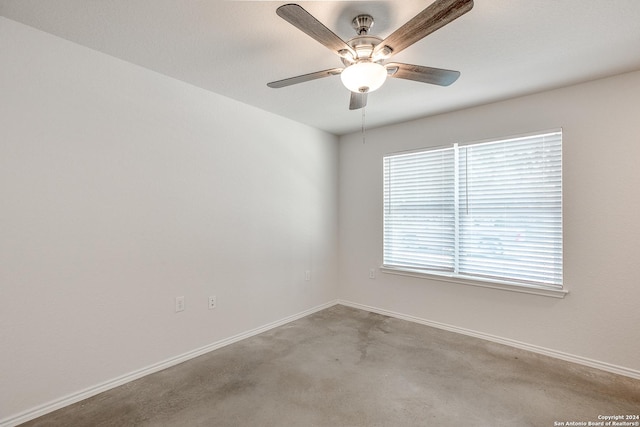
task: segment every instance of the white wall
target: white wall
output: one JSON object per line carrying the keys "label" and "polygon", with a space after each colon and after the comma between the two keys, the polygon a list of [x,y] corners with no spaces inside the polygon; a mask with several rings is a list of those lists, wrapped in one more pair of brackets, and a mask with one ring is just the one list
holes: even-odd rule
{"label": "white wall", "polygon": [[[0,420],[178,355],[335,300],[337,293],[337,141],[336,137],[87,49],[0,17],[0,296]],[[186,311],[174,313],[174,297],[186,296]],[[207,310],[207,295],[218,295],[218,309]],[[312,270],[311,281],[304,281],[304,270]]]}
{"label": "white wall", "polygon": [[[340,298],[355,303],[515,341],[624,368],[640,374],[640,308],[640,171],[640,126],[638,103],[640,96],[640,72],[636,72],[516,99],[367,131],[364,145],[359,133],[340,138],[339,259]],[[372,280],[368,278],[369,269],[380,266],[382,261],[382,156],[387,153],[455,142],[465,142],[550,129],[563,127],[564,193],[564,281],[570,295],[560,299],[380,273]]]}

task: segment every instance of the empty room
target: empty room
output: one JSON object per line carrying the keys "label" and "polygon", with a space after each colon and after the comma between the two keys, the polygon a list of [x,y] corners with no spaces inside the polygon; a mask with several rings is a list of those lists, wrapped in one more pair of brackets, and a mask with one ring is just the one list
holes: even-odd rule
{"label": "empty room", "polygon": [[640,24],[640,0],[543,0],[262,1],[228,0],[0,0],[0,426],[640,426]]}

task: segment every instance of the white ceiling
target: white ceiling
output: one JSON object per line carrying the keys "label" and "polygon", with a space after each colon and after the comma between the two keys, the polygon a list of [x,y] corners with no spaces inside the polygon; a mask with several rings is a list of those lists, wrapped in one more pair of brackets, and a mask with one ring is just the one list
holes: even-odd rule
{"label": "white ceiling", "polygon": [[[275,11],[281,1],[161,0],[0,0],[0,15],[197,86],[338,135],[360,130],[362,112],[348,110],[349,93],[337,76],[279,89],[267,88],[266,82],[341,66],[339,57],[276,15]],[[395,56],[394,61],[458,70],[462,77],[450,87],[442,87],[398,79],[389,79],[381,89],[369,95],[365,121],[369,128],[481,104],[634,70],[640,69],[640,0],[476,0],[474,8],[468,13]],[[376,19],[371,33],[383,38],[430,4],[432,0],[403,0],[399,1],[306,1],[298,3],[345,40],[355,36],[351,21],[356,14],[369,13]]]}

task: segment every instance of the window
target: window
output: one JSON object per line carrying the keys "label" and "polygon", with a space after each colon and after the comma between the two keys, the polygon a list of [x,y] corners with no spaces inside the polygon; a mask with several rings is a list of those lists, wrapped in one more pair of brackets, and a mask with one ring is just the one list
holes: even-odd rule
{"label": "window", "polygon": [[461,144],[418,152],[396,154],[384,156],[384,222],[383,269],[422,274],[434,274],[450,278],[562,291],[562,131],[558,131],[479,143]]}

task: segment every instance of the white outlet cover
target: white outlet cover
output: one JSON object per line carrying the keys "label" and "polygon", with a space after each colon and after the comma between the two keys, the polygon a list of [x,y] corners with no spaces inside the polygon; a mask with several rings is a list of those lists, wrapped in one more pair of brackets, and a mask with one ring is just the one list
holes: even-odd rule
{"label": "white outlet cover", "polygon": [[178,312],[184,311],[185,307],[185,298],[184,296],[180,296],[175,298],[175,311]]}

